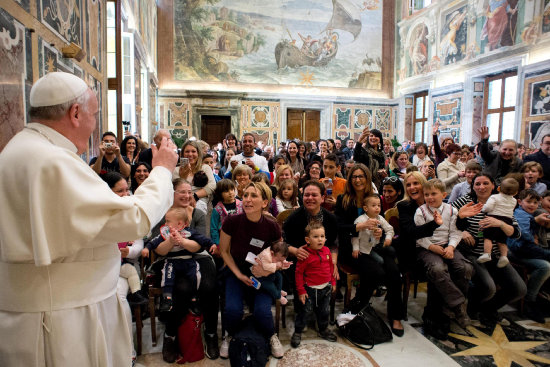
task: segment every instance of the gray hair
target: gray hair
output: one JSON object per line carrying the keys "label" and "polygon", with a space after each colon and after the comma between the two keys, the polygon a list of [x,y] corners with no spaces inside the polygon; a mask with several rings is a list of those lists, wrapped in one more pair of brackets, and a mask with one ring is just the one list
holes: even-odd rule
{"label": "gray hair", "polygon": [[29,113],[31,120],[35,119],[38,120],[58,120],[62,118],[70,109],[74,104],[78,104],[86,111],[88,111],[88,102],[90,98],[91,94],[87,91],[80,96],[70,101],[61,104],[49,106],[33,107],[30,108]]}

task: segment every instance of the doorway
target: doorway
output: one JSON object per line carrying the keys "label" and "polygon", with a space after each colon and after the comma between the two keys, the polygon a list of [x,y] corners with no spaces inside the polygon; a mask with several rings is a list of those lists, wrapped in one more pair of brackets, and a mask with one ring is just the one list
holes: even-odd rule
{"label": "doorway", "polygon": [[225,135],[230,132],[231,126],[231,116],[213,115],[201,115],[201,140],[202,140],[208,143],[210,147],[215,144],[223,142]]}
{"label": "doorway", "polygon": [[321,111],[317,110],[287,109],[287,139],[289,140],[298,139],[302,141],[317,141],[320,137],[320,121]]}

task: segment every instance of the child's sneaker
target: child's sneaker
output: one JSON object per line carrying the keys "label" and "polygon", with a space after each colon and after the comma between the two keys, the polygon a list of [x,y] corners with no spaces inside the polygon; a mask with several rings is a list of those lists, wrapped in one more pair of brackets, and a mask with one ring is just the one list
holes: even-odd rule
{"label": "child's sneaker", "polygon": [[508,260],[507,256],[500,256],[499,261],[498,259],[497,266],[498,268],[502,268],[508,265],[509,263],[509,258]]}
{"label": "child's sneaker", "polygon": [[491,255],[488,253],[484,253],[484,254],[479,257],[478,256],[477,262],[480,263],[484,263],[490,261],[491,261]]}
{"label": "child's sneaker", "polygon": [[161,313],[166,313],[172,310],[172,299],[168,297],[162,297],[160,302],[159,311]]}
{"label": "child's sneaker", "polygon": [[223,338],[222,343],[219,350],[219,356],[223,359],[227,359],[229,356],[229,346],[231,339],[231,337],[227,335],[227,336]]}
{"label": "child's sneaker", "polygon": [[282,305],[286,305],[288,302],[287,298],[283,296],[281,296],[280,300],[280,304]]}
{"label": "child's sneaker", "polygon": [[271,349],[271,353],[273,357],[279,359],[283,357],[284,353],[284,351],[277,334],[273,334],[270,340]]}

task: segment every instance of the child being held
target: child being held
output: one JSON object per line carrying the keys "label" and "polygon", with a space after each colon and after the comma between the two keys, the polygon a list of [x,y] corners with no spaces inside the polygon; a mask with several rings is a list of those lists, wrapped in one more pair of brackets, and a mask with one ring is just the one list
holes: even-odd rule
{"label": "child being held", "polygon": [[[120,273],[120,277],[127,279],[130,292],[127,296],[127,301],[136,304],[148,304],[148,298],[144,296],[141,292],[141,284],[139,276],[136,267],[125,257],[122,257],[121,264]],[[133,244],[133,242],[122,242],[117,244],[121,253],[127,248]],[[130,252],[126,250],[126,256]]]}
{"label": "child being held", "polygon": [[458,213],[457,209],[442,201],[446,197],[445,185],[440,179],[433,179],[423,184],[423,191],[425,203],[417,209],[414,218],[414,222],[418,226],[434,221],[438,226],[431,237],[420,238],[416,241],[417,259],[423,264],[428,280],[435,287],[445,303],[454,312],[456,321],[463,328],[472,323],[466,312],[466,296],[468,292],[469,282],[473,274],[473,267],[456,248],[462,238],[462,232],[455,227]]}
{"label": "child being held", "polygon": [[[164,262],[162,283],[163,291],[160,307],[160,312],[167,312],[171,310],[172,306],[172,294],[176,275],[179,276],[183,275],[190,280],[192,289],[197,290],[200,282],[200,278],[197,265],[192,256],[195,253],[200,252],[211,247],[212,241],[208,238],[188,227],[190,222],[187,210],[182,208],[170,208],[165,216],[166,222],[165,227],[169,228],[169,235],[163,226],[160,234],[147,243],[141,254],[144,257],[148,257],[152,249],[160,255],[166,256]],[[191,300],[196,302],[196,297]]]}
{"label": "child being held", "polygon": [[291,209],[295,209],[299,207],[298,202],[298,187],[294,179],[284,179],[280,184],[279,189],[276,196],[276,201],[278,212],[281,213],[286,210]]}
{"label": "child being held", "polygon": [[381,209],[381,204],[380,197],[375,194],[369,194],[363,200],[363,209],[365,213],[360,216],[354,221],[354,225],[368,221],[370,219],[376,219],[379,223],[379,227],[373,230],[364,229],[358,233],[358,237],[352,237],[351,242],[353,249],[352,257],[357,258],[362,254],[366,254],[375,257],[378,262],[383,262],[382,257],[376,254],[371,252],[375,246],[381,242],[382,230],[385,232],[385,238],[383,242],[383,247],[387,247],[391,245],[392,239],[394,235],[394,228],[380,215]]}
{"label": "child being held", "polygon": [[297,261],[295,277],[297,291],[300,302],[296,302],[296,310],[295,331],[291,339],[291,346],[295,348],[299,346],[301,342],[301,334],[306,325],[307,317],[308,313],[313,312],[316,314],[319,336],[329,341],[334,342],[337,340],[336,335],[328,329],[329,319],[329,309],[331,294],[336,288],[336,282],[333,276],[334,271],[334,267],[330,250],[324,246],[326,240],[324,227],[320,222],[312,221],[305,229],[305,240],[307,244],[306,250],[309,254],[308,258]]}
{"label": "child being held", "polygon": [[285,260],[287,259],[289,253],[288,246],[284,241],[278,241],[271,244],[271,246],[265,249],[259,254],[257,256],[256,260],[257,264],[251,267],[251,272],[261,284],[260,289],[266,292],[275,300],[279,299],[281,304],[284,305],[289,301],[284,297],[288,294],[282,290],[282,283],[283,279],[281,273],[277,270],[284,270],[289,268],[292,263]]}
{"label": "child being held", "polygon": [[[514,212],[517,202],[514,196],[518,193],[519,184],[515,179],[507,178],[502,181],[498,189],[500,193],[491,195],[483,207],[482,210],[486,215],[500,220],[510,225],[513,225]],[[480,263],[484,263],[491,260],[491,254],[493,246],[493,242],[496,242],[500,253],[500,257],[496,266],[502,268],[509,264],[509,260],[507,256],[508,252],[508,248],[506,244],[507,238],[506,234],[499,227],[490,227],[483,230],[484,242],[484,253],[476,261]]]}

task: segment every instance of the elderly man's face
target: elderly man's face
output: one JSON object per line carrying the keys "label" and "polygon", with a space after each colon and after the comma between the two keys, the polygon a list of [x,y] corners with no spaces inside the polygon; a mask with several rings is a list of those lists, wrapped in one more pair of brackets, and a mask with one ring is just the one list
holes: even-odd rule
{"label": "elderly man's face", "polygon": [[335,148],[338,150],[340,150],[342,145],[342,143],[340,139],[335,139]]}
{"label": "elderly man's face", "polygon": [[169,131],[165,130],[161,130],[155,137],[154,139],[154,143],[158,146],[160,146],[160,144],[163,138],[166,137],[168,141],[170,138],[171,140],[171,136]]}
{"label": "elderly man's face", "polygon": [[500,152],[501,156],[504,160],[509,160],[513,158],[516,154],[516,144],[512,142],[503,142],[500,148]]}
{"label": "elderly man's face", "polygon": [[74,142],[77,147],[79,155],[86,150],[88,145],[88,141],[93,132],[96,128],[99,110],[99,106],[97,98],[92,90],[88,89],[87,93],[91,94],[87,102],[86,106],[81,106],[79,117],[81,119],[82,125],[81,133],[78,138],[78,142]]}

